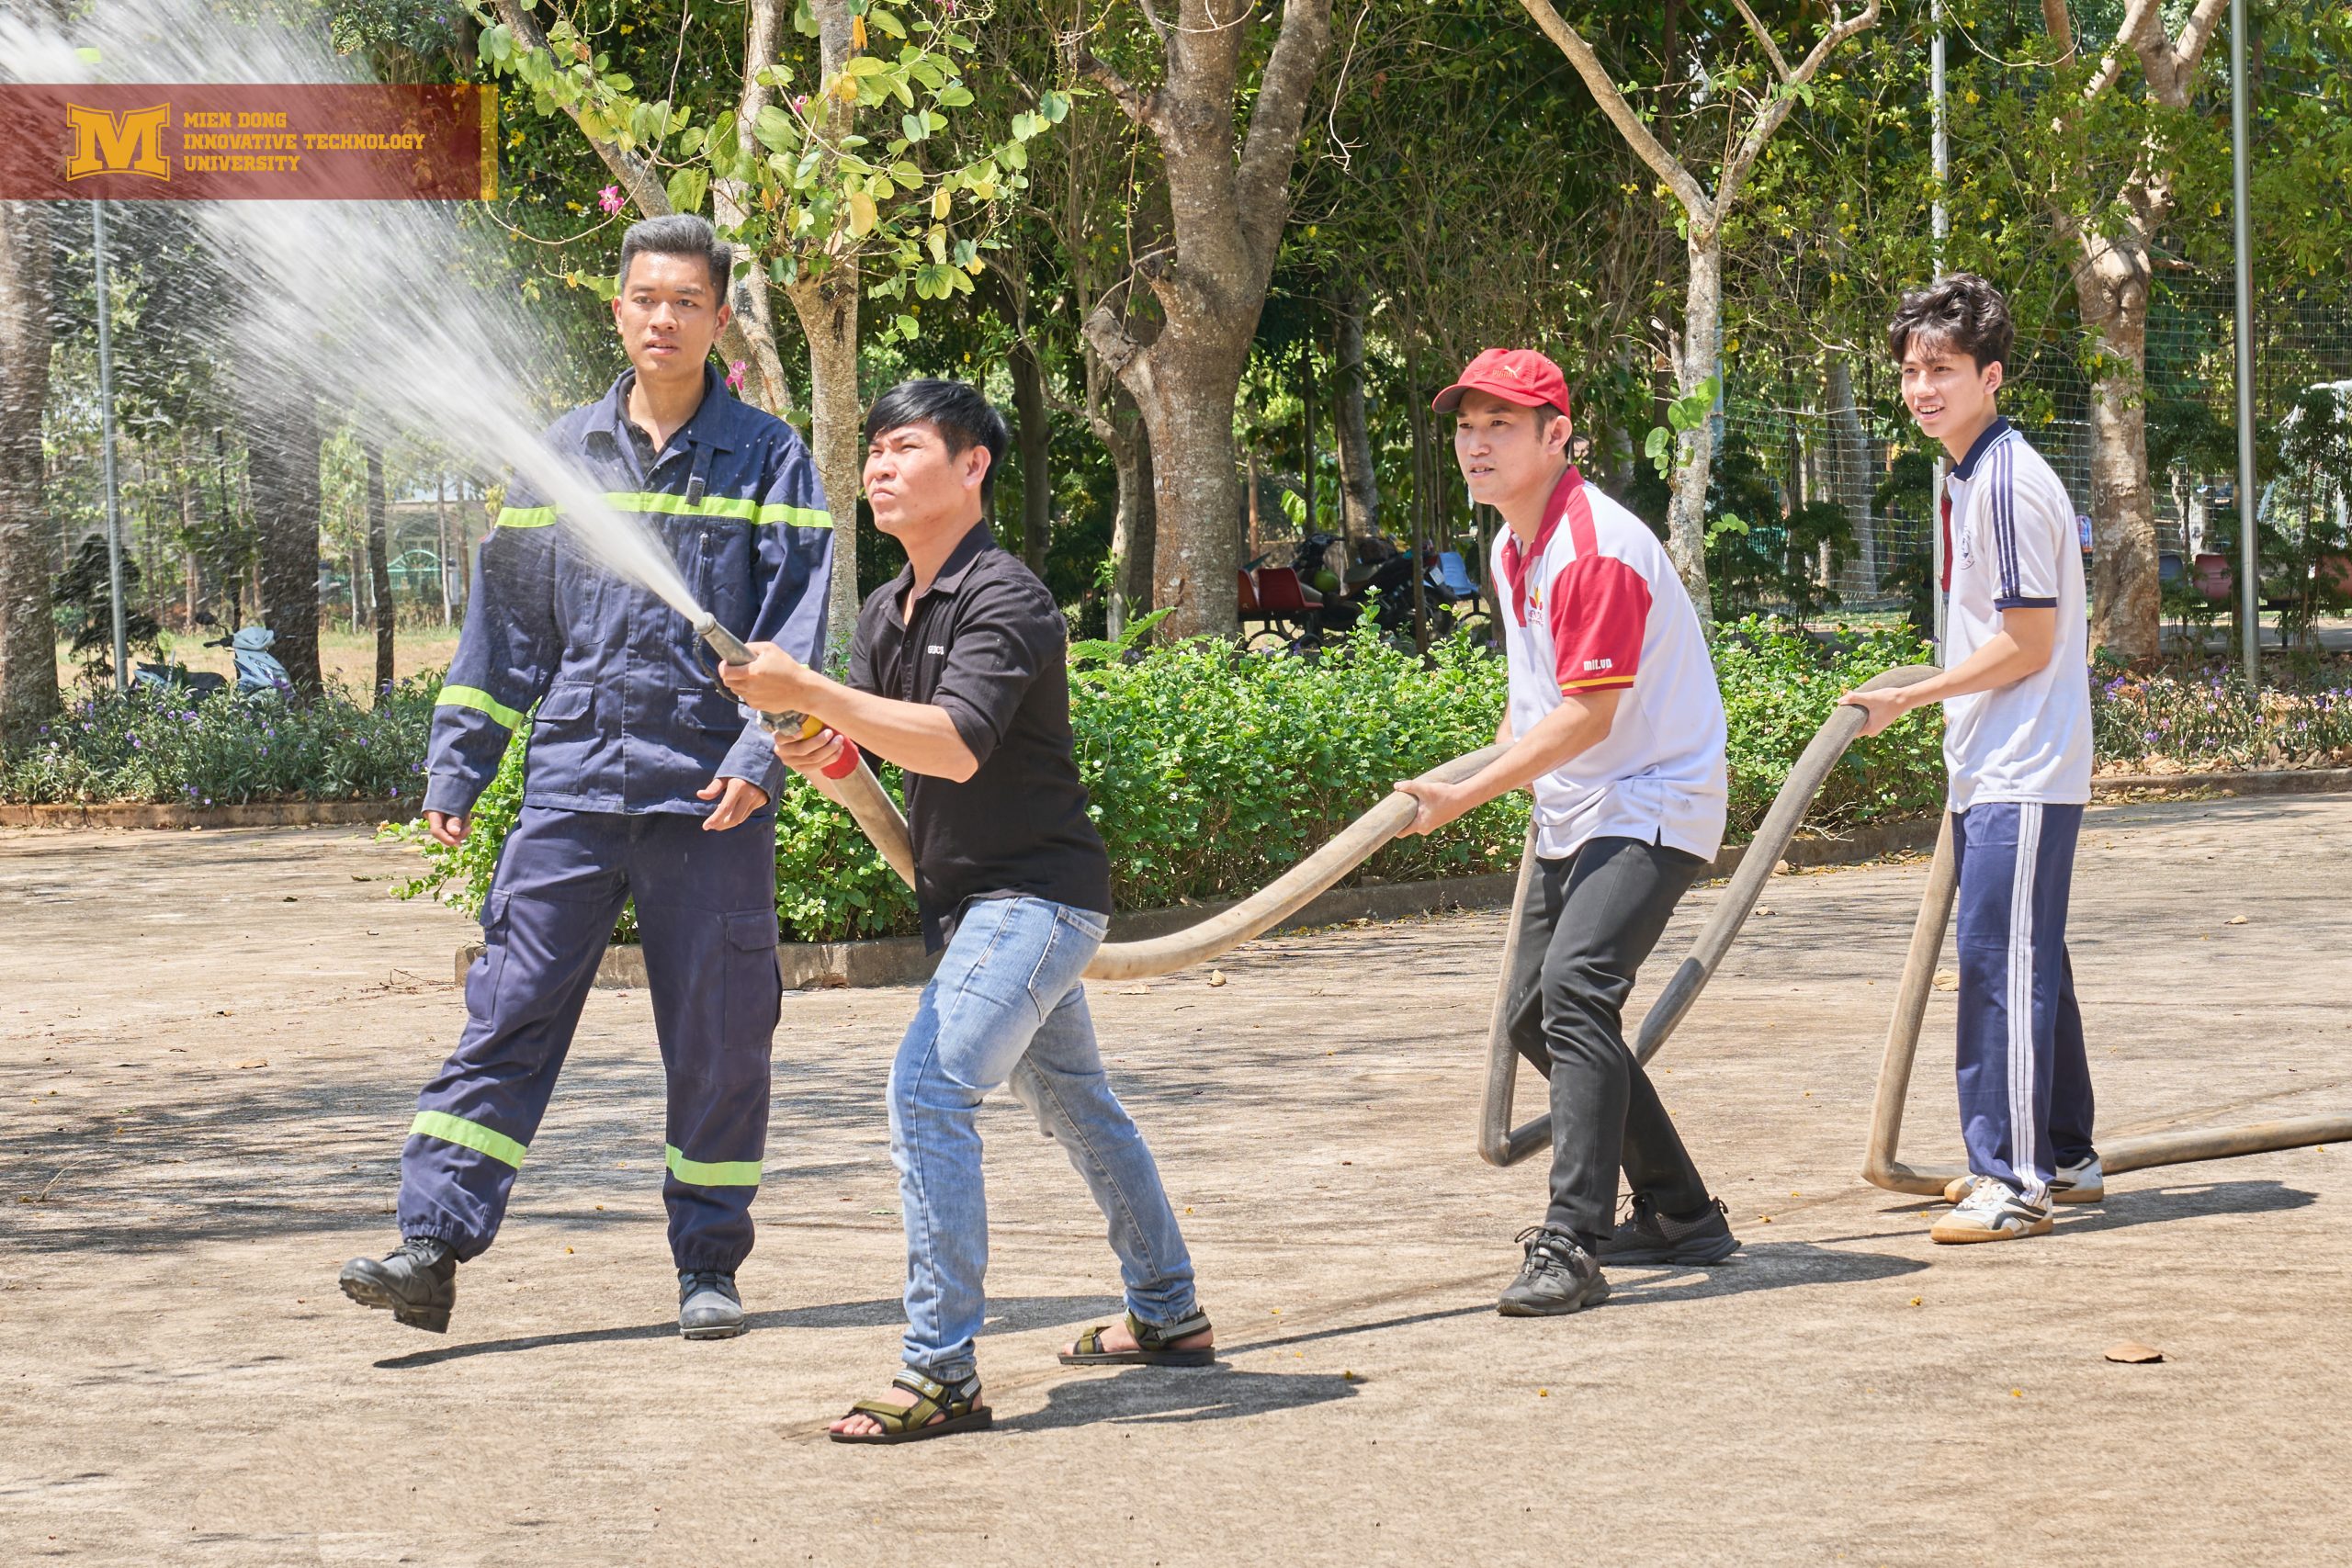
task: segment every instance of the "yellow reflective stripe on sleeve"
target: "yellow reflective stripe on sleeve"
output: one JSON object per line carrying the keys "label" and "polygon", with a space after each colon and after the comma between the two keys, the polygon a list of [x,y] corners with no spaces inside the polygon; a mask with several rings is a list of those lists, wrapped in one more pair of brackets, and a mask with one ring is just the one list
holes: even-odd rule
{"label": "yellow reflective stripe on sleeve", "polygon": [[665,1160],[670,1172],[683,1181],[702,1186],[757,1187],[761,1184],[763,1167],[759,1160],[742,1161],[704,1162],[688,1159],[673,1145],[665,1145]]}
{"label": "yellow reflective stripe on sleeve", "polygon": [[448,1113],[430,1111],[418,1112],[410,1129],[410,1135],[424,1135],[475,1150],[519,1169],[526,1151],[526,1145],[481,1124]]}
{"label": "yellow reflective stripe on sleeve", "polygon": [[524,716],[519,710],[500,703],[489,694],[478,688],[459,685],[445,685],[438,694],[435,705],[467,708],[481,712],[509,730],[518,728]]}
{"label": "yellow reflective stripe on sleeve", "polygon": [[778,525],[828,530],[832,529],[833,522],[829,513],[823,510],[784,504],[764,504],[760,507],[756,521],[763,525]]}
{"label": "yellow reflective stripe on sleeve", "polygon": [[776,525],[829,529],[833,525],[830,514],[820,510],[785,504],[763,504],[746,499],[707,496],[698,502],[690,502],[681,495],[653,492],[606,492],[602,500],[617,511],[663,515],[728,517],[756,525]]}
{"label": "yellow reflective stripe on sleeve", "polygon": [[515,528],[551,526],[557,521],[557,510],[553,505],[529,508],[502,507],[495,521],[495,526]]}

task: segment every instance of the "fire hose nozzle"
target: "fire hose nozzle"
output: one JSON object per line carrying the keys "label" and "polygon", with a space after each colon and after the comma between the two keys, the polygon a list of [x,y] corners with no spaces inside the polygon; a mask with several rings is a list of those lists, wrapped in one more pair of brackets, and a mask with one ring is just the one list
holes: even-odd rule
{"label": "fire hose nozzle", "polygon": [[[717,652],[724,663],[740,666],[751,663],[752,656],[747,645],[718,623],[715,615],[707,611],[692,619],[693,630]],[[820,722],[800,713],[759,711],[745,705],[746,714],[754,714],[770,730],[806,738],[823,728]]]}

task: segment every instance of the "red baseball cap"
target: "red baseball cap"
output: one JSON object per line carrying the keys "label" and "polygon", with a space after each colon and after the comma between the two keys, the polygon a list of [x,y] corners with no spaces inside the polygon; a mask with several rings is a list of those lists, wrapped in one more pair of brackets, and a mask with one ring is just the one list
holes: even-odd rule
{"label": "red baseball cap", "polygon": [[1442,412],[1454,411],[1465,390],[1477,389],[1521,406],[1532,407],[1549,403],[1565,413],[1569,412],[1569,392],[1562,371],[1549,357],[1534,350],[1491,348],[1478,354],[1464,370],[1459,379],[1434,398],[1431,408]]}

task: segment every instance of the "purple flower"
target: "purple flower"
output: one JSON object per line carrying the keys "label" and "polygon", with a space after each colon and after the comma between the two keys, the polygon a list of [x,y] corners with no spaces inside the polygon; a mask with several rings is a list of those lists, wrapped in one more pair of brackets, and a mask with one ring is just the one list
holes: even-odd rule
{"label": "purple flower", "polygon": [[598,198],[601,209],[607,216],[619,213],[627,203],[616,186],[608,186],[600,190]]}
{"label": "purple flower", "polygon": [[129,737],[132,749],[141,749],[141,743],[137,736],[134,734]]}

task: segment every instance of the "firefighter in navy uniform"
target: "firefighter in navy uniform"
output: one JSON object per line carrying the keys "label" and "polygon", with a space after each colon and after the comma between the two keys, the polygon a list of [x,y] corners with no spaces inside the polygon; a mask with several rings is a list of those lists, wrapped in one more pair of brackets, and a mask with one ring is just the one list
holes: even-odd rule
{"label": "firefighter in navy uniform", "polygon": [[[531,725],[522,810],[503,846],[482,917],[485,950],[466,978],[468,1021],[456,1051],[422,1093],[402,1156],[399,1247],[387,1258],[353,1259],[340,1276],[345,1294],[420,1328],[446,1330],[458,1266],[491,1245],[618,916],[634,898],[667,1087],[665,1201],[686,1338],[727,1337],[744,1329],[735,1271],[751,1249],[769,1106],[770,1055],[778,1010],[773,802],[783,773],[767,737],[718,684],[687,619],[597,562],[552,506],[517,486],[483,545],[461,640],[434,717],[424,807],[433,836],[457,844],[520,723]],[[675,215],[638,223],[624,235],[615,315],[630,366],[600,401],[559,419],[543,438],[622,512],[639,514],[667,547],[702,604],[730,630],[820,663],[833,536],[813,461],[790,426],[734,399],[707,362],[721,326],[731,256],[703,220]]]}

